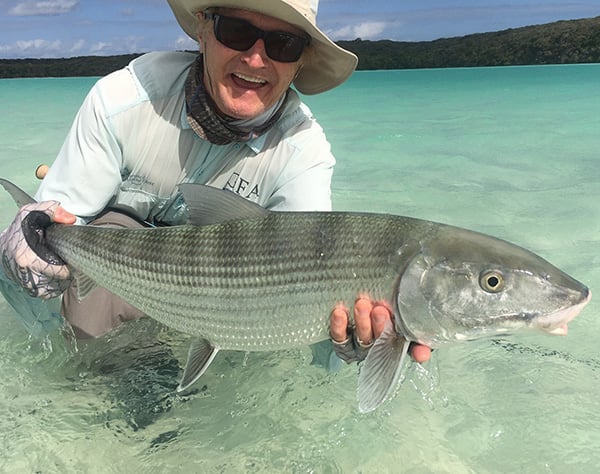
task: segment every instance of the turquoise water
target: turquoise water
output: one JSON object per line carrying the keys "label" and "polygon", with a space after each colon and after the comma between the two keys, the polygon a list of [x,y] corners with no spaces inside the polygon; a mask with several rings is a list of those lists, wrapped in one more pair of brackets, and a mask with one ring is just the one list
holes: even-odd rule
{"label": "turquoise water", "polygon": [[[220,353],[193,395],[186,397],[173,396],[173,381],[177,379],[176,359],[185,360],[187,338],[143,322],[86,347],[74,348],[58,334],[45,341],[30,340],[5,303],[0,301],[0,472],[252,472],[565,473],[595,473],[600,463],[600,414],[596,404],[600,392],[599,305],[596,298],[572,324],[566,338],[530,335],[499,342],[479,341],[438,350],[426,367],[411,366],[401,391],[382,409],[370,415],[358,415],[355,399],[357,368],[350,365],[334,376],[312,365],[309,349],[267,354]],[[327,132],[338,161],[334,182],[335,208],[397,213],[451,223],[497,235],[534,250],[586,284],[597,294],[600,290],[600,65],[359,72],[338,90],[305,99]],[[0,81],[0,174],[34,191],[37,183],[32,173],[39,163],[51,163],[92,79],[27,79]],[[0,224],[7,225],[16,210],[7,196],[0,194]]]}

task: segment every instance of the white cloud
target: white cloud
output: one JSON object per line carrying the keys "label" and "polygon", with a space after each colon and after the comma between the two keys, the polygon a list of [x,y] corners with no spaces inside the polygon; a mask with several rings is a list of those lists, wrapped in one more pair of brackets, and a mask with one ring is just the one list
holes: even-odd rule
{"label": "white cloud", "polygon": [[126,37],[116,38],[109,42],[99,41],[90,45],[86,54],[97,55],[113,55],[126,54],[140,52],[144,52],[146,49],[139,44],[143,41],[144,37],[131,35]]}
{"label": "white cloud", "polygon": [[335,40],[342,39],[353,39],[357,38],[366,39],[378,38],[381,34],[388,26],[387,22],[371,21],[373,22],[366,22],[354,25],[350,25],[328,32],[328,36]]}
{"label": "white cloud", "polygon": [[83,51],[86,45],[86,41],[83,39],[78,39],[68,50],[70,55],[75,55],[80,52]]}
{"label": "white cloud", "polygon": [[372,38],[377,36],[381,34],[386,28],[387,24],[383,22],[367,22],[362,24],[354,26],[354,32],[356,37],[365,38]]}
{"label": "white cloud", "polygon": [[145,52],[151,49],[145,48],[140,45],[144,37],[139,36],[128,36],[120,38],[114,38],[110,41],[101,41],[93,42],[84,38],[80,38],[66,41],[64,40],[47,40],[41,39],[21,40],[10,43],[0,43],[0,57],[9,58],[23,58],[27,57],[44,58],[69,57],[93,55],[114,55]]}
{"label": "white cloud", "polygon": [[63,43],[59,40],[50,41],[41,39],[35,39],[31,40],[20,40],[12,44],[0,45],[0,51],[4,57],[55,57],[63,51]]}
{"label": "white cloud", "polygon": [[89,49],[89,53],[95,55],[100,54],[98,55],[107,54],[113,54],[114,52],[112,43],[104,42],[98,42],[92,45],[91,45]]}
{"label": "white cloud", "polygon": [[9,11],[9,14],[15,16],[37,16],[58,15],[70,12],[78,6],[79,2],[78,0],[49,0],[45,1],[30,1],[20,2]]}
{"label": "white cloud", "polygon": [[180,35],[176,40],[174,46],[176,50],[198,50],[198,43],[186,35]]}

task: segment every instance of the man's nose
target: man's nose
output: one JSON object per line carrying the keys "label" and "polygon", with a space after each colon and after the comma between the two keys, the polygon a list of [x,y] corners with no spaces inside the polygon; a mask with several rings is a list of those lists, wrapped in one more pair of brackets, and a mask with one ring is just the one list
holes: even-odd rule
{"label": "man's nose", "polygon": [[264,67],[268,56],[267,57],[265,46],[263,39],[258,39],[250,49],[242,53],[248,65],[254,68],[260,68]]}

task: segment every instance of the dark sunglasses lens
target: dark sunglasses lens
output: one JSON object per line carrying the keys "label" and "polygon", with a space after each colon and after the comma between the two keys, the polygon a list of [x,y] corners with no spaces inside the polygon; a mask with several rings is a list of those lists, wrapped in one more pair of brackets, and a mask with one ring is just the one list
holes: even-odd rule
{"label": "dark sunglasses lens", "polygon": [[229,48],[239,51],[245,51],[251,48],[259,38],[264,38],[266,52],[271,59],[281,62],[293,62],[298,61],[308,41],[304,38],[283,32],[268,32],[266,33],[244,20],[221,16],[216,16],[214,26],[215,36],[217,40]]}
{"label": "dark sunglasses lens", "polygon": [[215,35],[218,40],[226,46],[237,51],[244,51],[250,49],[259,37],[259,31],[246,21],[232,18],[218,16],[215,21]]}
{"label": "dark sunglasses lens", "polygon": [[267,34],[265,41],[265,46],[267,54],[270,58],[280,62],[294,62],[298,60],[303,52],[306,41],[302,38],[284,33],[280,32],[272,32]]}

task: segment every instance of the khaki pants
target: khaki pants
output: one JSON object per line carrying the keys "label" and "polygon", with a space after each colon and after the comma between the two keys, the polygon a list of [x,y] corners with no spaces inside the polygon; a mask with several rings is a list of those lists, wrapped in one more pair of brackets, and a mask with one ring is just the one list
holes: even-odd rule
{"label": "khaki pants", "polygon": [[[142,312],[128,303],[103,288],[99,287],[93,291],[82,301],[78,300],[76,288],[70,287],[63,295],[61,310],[61,314],[70,324],[76,337],[80,339],[98,337],[110,331],[126,321],[138,319],[144,316]],[[144,227],[141,223],[121,213],[110,211],[93,221],[89,225],[128,228]]]}

